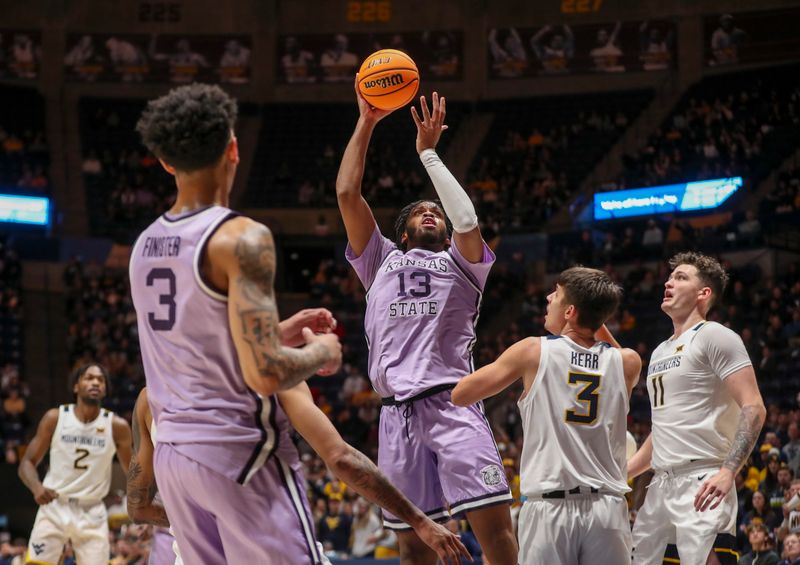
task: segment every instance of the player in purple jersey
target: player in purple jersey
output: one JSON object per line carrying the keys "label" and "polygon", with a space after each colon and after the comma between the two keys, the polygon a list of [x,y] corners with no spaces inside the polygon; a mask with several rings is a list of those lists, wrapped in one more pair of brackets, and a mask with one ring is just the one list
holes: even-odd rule
{"label": "player in purple jersey", "polygon": [[[233,131],[237,106],[220,88],[195,84],[179,88],[149,104],[138,125],[146,145],[176,179],[178,194],[175,206],[142,233],[133,249],[130,268],[131,290],[137,313],[141,351],[147,379],[148,403],[159,432],[152,461],[155,475],[182,557],[188,563],[264,563],[280,564],[321,563],[324,559],[316,543],[297,450],[292,441],[286,416],[275,393],[293,388],[316,371],[330,374],[340,366],[341,351],[338,339],[330,331],[336,324],[327,310],[306,310],[279,324],[273,289],[275,250],[269,229],[231,212],[226,206],[238,162],[238,152]],[[365,463],[352,453],[338,454],[338,466],[345,465],[364,492],[412,520],[447,559],[456,559],[457,541],[432,524],[426,525],[383,478],[364,469]]]}
{"label": "player in purple jersey", "polygon": [[[372,502],[390,509],[395,513],[404,516],[444,563],[461,564],[460,555],[469,558],[469,553],[456,536],[429,519],[393,486],[386,479],[369,459],[344,441],[325,414],[315,404],[307,385],[301,384],[292,389],[278,393],[278,402],[291,424],[323,459],[330,469],[354,490]],[[133,425],[134,450],[128,477],[127,489],[129,514],[136,523],[148,523],[162,528],[160,537],[155,533],[148,565],[181,565],[178,547],[171,535],[164,530],[169,524],[165,509],[156,499],[157,487],[153,473],[154,426],[147,402],[147,388],[141,391],[134,408]],[[292,432],[285,426],[287,433]]]}
{"label": "player in purple jersey", "polygon": [[275,392],[293,387],[320,370],[330,373],[339,368],[342,350],[335,334],[315,335],[330,328],[331,322],[312,309],[280,324],[273,290],[275,251],[272,235],[267,228],[226,208],[239,159],[234,129],[237,104],[217,86],[194,84],[174,89],[148,105],[137,126],[145,144],[177,182],[177,198],[172,208],[142,232],[132,251],[130,268],[131,292],[137,313],[140,344],[148,390],[148,400],[159,434],[154,456],[155,476],[186,563],[262,563],[268,554],[273,564],[320,563],[304,491],[298,492],[292,454],[279,445]]}
{"label": "player in purple jersey", "polygon": [[[344,154],[337,179],[337,198],[349,240],[347,256],[368,292],[365,330],[369,348],[369,375],[374,388],[382,397],[378,466],[401,491],[434,520],[445,520],[450,516],[466,515],[488,559],[495,565],[516,564],[517,546],[511,524],[509,505],[512,499],[497,449],[481,403],[463,409],[450,402],[450,392],[461,376],[471,372],[475,329],[483,288],[495,257],[482,238],[472,202],[434,150],[444,128],[445,100],[434,93],[432,112],[422,96],[421,115],[411,109],[418,130],[416,147],[443,205],[423,200],[404,207],[396,223],[394,242],[382,236],[370,208],[360,192],[368,144],[377,122],[390,113],[371,107],[356,90],[360,116]],[[402,518],[384,511],[384,525],[398,531],[402,563],[435,563],[436,558]]]}

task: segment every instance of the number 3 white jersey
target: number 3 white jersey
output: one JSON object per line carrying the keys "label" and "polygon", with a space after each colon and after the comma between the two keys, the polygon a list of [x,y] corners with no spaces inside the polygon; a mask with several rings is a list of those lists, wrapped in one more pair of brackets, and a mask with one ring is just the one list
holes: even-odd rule
{"label": "number 3 white jersey", "polygon": [[51,441],[49,469],[43,483],[45,487],[52,489],[59,493],[61,499],[75,499],[82,503],[99,502],[108,494],[111,482],[112,465],[116,447],[113,437],[113,412],[102,408],[99,416],[91,422],[83,423],[75,414],[75,404],[60,405],[57,425]]}
{"label": "number 3 white jersey", "polygon": [[675,339],[664,340],[654,351],[648,368],[647,386],[652,408],[652,439],[653,446],[652,467],[656,470],[663,470],[697,461],[722,462],[729,452],[738,423],[740,409],[725,387],[724,380],[733,373],[752,364],[742,341],[736,333],[716,322],[701,322]]}
{"label": "number 3 white jersey", "polygon": [[518,403],[522,418],[524,441],[521,459],[521,492],[528,497],[556,490],[568,490],[583,486],[597,489],[601,492],[623,494],[630,490],[626,481],[626,434],[629,399],[619,350],[601,341],[588,349],[563,336],[541,337],[541,352],[539,368],[531,389]]}

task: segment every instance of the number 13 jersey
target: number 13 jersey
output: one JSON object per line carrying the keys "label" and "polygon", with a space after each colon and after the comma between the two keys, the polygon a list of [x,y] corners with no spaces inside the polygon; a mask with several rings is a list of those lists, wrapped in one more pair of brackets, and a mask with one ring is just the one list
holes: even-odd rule
{"label": "number 13 jersey", "polygon": [[521,415],[524,438],[521,460],[521,491],[523,495],[532,496],[558,490],[569,490],[579,487],[595,488],[605,493],[624,494],[630,490],[626,481],[626,435],[629,398],[619,350],[597,341],[591,348],[586,348],[563,336],[541,337],[541,350],[539,367],[531,388],[518,402]]}
{"label": "number 13 jersey", "polygon": [[676,338],[664,341],[654,350],[648,367],[647,388],[651,400],[652,416],[653,470],[663,470],[697,461],[707,461],[721,464],[728,454],[738,423],[740,409],[725,387],[724,381],[728,376],[751,363],[741,338],[730,329],[715,322],[700,322]]}
{"label": "number 13 jersey", "polygon": [[213,206],[176,217],[163,215],[150,225],[139,237],[132,251],[130,266],[131,293],[136,310],[141,353],[153,418],[158,423],[159,443],[170,444],[183,455],[239,483],[246,483],[275,450],[292,462],[296,455],[291,440],[281,437],[283,427],[289,427],[275,397],[261,399],[245,383],[229,327],[227,296],[203,280],[201,263],[208,240],[223,223],[237,215],[225,207]]}
{"label": "number 13 jersey", "polygon": [[358,257],[348,244],[346,255],[367,291],[367,304],[364,326],[369,349],[369,376],[376,391],[383,397],[394,396],[400,402],[435,386],[457,382],[462,377],[472,372],[472,351],[475,341],[475,331],[484,285],[496,257],[484,242],[482,261],[473,264],[462,256],[454,242],[447,251],[436,252],[418,248],[404,252],[382,235],[376,226],[364,251]]}

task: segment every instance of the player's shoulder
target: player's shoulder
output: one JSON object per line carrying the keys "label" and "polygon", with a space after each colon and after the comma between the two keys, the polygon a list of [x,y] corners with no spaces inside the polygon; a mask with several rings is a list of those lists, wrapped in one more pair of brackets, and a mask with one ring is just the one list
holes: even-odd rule
{"label": "player's shoulder", "polygon": [[52,422],[54,425],[58,420],[61,412],[65,411],[65,408],[67,408],[71,405],[62,405],[62,406],[51,408],[45,412],[41,419],[42,423],[48,423]]}
{"label": "player's shoulder", "polygon": [[741,340],[740,336],[730,328],[718,322],[712,321],[706,321],[699,324],[693,329],[696,333],[695,340],[701,344],[719,340]]}
{"label": "player's shoulder", "polygon": [[266,248],[274,248],[274,241],[271,230],[263,224],[245,216],[236,216],[221,224],[208,241],[208,255],[211,257],[224,259],[243,252],[259,253]]}

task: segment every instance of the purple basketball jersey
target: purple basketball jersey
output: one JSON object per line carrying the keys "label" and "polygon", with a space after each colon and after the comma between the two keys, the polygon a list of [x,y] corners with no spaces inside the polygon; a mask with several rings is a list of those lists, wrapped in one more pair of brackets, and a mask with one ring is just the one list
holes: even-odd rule
{"label": "purple basketball jersey", "polygon": [[[158,443],[170,444],[181,454],[239,483],[246,483],[277,447],[281,435],[286,434],[288,443],[288,432],[279,430],[278,419],[285,419],[274,398],[262,399],[246,386],[229,328],[227,296],[211,287],[202,277],[200,264],[207,241],[221,224],[236,215],[227,208],[214,206],[177,217],[161,216],[142,233],[133,248],[130,265],[131,292],[138,319],[139,340],[153,418],[158,423]],[[293,465],[298,455],[287,453],[286,463]]]}
{"label": "purple basketball jersey", "polygon": [[485,243],[482,262],[474,264],[465,259],[454,244],[446,251],[438,253],[422,249],[413,249],[404,253],[380,233],[377,225],[363,253],[357,258],[349,244],[345,255],[367,290],[367,304],[365,320],[365,331],[369,347],[369,375],[375,389],[383,397],[395,396],[396,400],[404,400],[435,386],[455,382],[472,371],[472,351],[475,341],[475,331],[484,285],[496,257]]}

